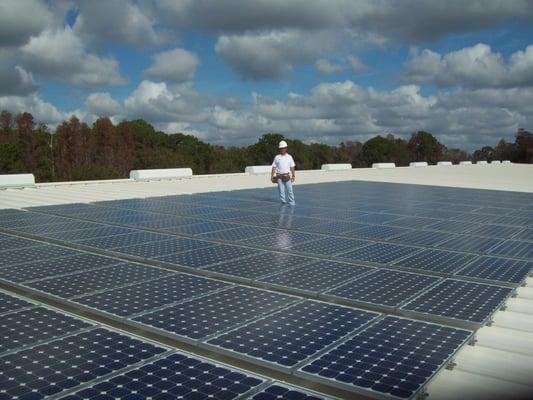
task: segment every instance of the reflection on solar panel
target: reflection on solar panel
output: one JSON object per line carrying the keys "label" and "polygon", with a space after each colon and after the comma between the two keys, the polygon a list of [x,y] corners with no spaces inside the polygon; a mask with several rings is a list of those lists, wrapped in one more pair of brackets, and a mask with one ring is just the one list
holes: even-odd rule
{"label": "reflection on solar panel", "polygon": [[458,275],[471,277],[489,281],[502,282],[506,282],[516,284],[522,283],[529,275],[533,269],[533,262],[529,262],[520,260],[515,260],[496,257],[482,256],[466,266],[456,273]]}
{"label": "reflection on solar panel", "polygon": [[118,288],[113,289],[82,297],[76,298],[76,302],[95,309],[120,316],[127,316],[149,311],[162,306],[171,304],[188,298],[197,296],[230,286],[224,282],[178,273],[175,274],[162,278]]}
{"label": "reflection on solar panel", "polygon": [[43,307],[36,307],[26,310],[21,310],[3,315],[0,321],[0,332],[2,332],[2,340],[0,343],[0,353],[20,347],[38,343],[44,340],[57,337],[78,331],[93,325],[87,322]]}
{"label": "reflection on solar panel", "polygon": [[26,282],[34,280],[82,271],[86,271],[102,267],[118,264],[120,260],[109,257],[100,256],[87,253],[80,253],[73,256],[32,262],[18,265],[14,268],[0,268],[0,279],[4,279],[13,282]]}
{"label": "reflection on solar panel", "polygon": [[304,243],[293,246],[291,250],[297,251],[303,253],[321,255],[336,255],[353,250],[360,247],[370,244],[371,242],[362,240],[343,238],[325,237],[318,240]]}
{"label": "reflection on solar panel", "polygon": [[384,395],[400,398],[413,398],[416,394],[429,380],[471,336],[471,332],[448,327],[389,316],[377,322],[319,358],[302,367],[300,370],[303,375],[312,377],[320,381],[335,385],[373,396]]}
{"label": "reflection on solar panel", "polygon": [[388,264],[421,250],[419,248],[400,245],[381,243],[374,243],[367,246],[342,254],[342,258],[350,259],[356,261],[360,261],[381,264]]}
{"label": "reflection on solar panel", "polygon": [[276,232],[268,235],[256,237],[244,240],[239,243],[243,244],[276,249],[286,249],[297,245],[300,243],[309,242],[323,238],[323,236],[316,234],[285,230],[277,230]]}
{"label": "reflection on solar panel", "polygon": [[297,298],[251,288],[241,287],[235,287],[230,289],[205,296],[136,317],[135,321],[181,336],[193,339],[200,339],[218,332],[246,322],[263,314],[288,305],[298,299]]}
{"label": "reflection on solar panel", "polygon": [[320,394],[311,392],[292,386],[284,384],[278,383],[274,383],[257,393],[250,398],[253,400],[276,400],[280,399],[291,400],[326,400],[329,399]]}
{"label": "reflection on solar panel", "polygon": [[209,344],[240,354],[246,355],[254,361],[259,360],[285,367],[293,367],[363,326],[381,314],[313,301],[304,301],[263,318],[209,340]]}
{"label": "reflection on solar panel", "polygon": [[482,325],[489,319],[493,312],[499,308],[508,296],[512,293],[512,289],[503,287],[484,284],[447,279],[437,285],[400,308],[405,311],[431,315],[449,322],[458,321],[463,321],[468,325],[472,324],[473,328],[477,325]]}
{"label": "reflection on solar panel", "polygon": [[505,256],[516,258],[529,259],[529,260],[533,258],[533,242],[514,240],[508,240],[493,248],[488,252],[491,254]]}
{"label": "reflection on solar panel", "polygon": [[200,249],[158,257],[156,259],[167,263],[194,268],[202,268],[220,262],[253,255],[258,253],[258,251],[250,249],[226,245],[216,245],[201,249]]}
{"label": "reflection on solar panel", "polygon": [[0,386],[3,392],[2,396],[7,399],[41,399],[61,392],[97,378],[147,359],[166,351],[166,349],[135,338],[102,328],[95,329],[66,337],[0,357]]}
{"label": "reflection on solar panel", "polygon": [[434,249],[426,249],[419,252],[394,263],[394,266],[402,268],[406,268],[414,270],[436,272],[450,275],[477,257],[475,255]]}
{"label": "reflection on solar panel", "polygon": [[234,399],[244,395],[264,382],[264,379],[249,374],[207,361],[178,353],[173,354],[96,384],[71,395],[61,398],[65,400],[92,400],[115,399],[134,400],[139,399],[156,399],[160,400],[169,399]]}
{"label": "reflection on solar panel", "polygon": [[368,304],[389,307],[397,307],[417,294],[426,289],[441,279],[436,277],[405,272],[385,270],[377,270],[329,291],[325,294],[334,297],[353,301],[356,305],[363,304]]}
{"label": "reflection on solar panel", "polygon": [[272,274],[281,271],[294,268],[314,261],[315,259],[286,254],[270,252],[263,252],[250,257],[236,259],[217,264],[211,267],[204,268],[206,271],[210,271],[232,276],[250,279],[254,279]]}
{"label": "reflection on solar panel", "polygon": [[339,285],[374,270],[374,268],[323,260],[308,265],[269,276],[260,280],[270,284],[288,288],[297,289],[309,292],[321,292]]}
{"label": "reflection on solar panel", "polygon": [[33,306],[35,305],[17,297],[12,296],[6,293],[0,291],[0,314],[17,310]]}
{"label": "reflection on solar panel", "polygon": [[102,290],[126,284],[152,279],[171,274],[171,271],[143,265],[130,263],[122,263],[117,265],[100,269],[93,271],[84,272],[32,282],[27,284],[28,287],[57,296],[64,298],[69,298],[78,296],[98,290]]}

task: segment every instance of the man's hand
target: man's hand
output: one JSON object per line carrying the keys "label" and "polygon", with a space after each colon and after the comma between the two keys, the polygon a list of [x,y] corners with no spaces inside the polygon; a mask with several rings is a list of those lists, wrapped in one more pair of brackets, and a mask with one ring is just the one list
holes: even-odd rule
{"label": "man's hand", "polygon": [[291,179],[291,183],[294,183],[295,179],[295,175],[292,175]]}

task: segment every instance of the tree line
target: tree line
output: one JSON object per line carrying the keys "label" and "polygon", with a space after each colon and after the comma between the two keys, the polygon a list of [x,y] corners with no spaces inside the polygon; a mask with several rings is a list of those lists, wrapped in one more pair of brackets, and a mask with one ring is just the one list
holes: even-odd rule
{"label": "tree line", "polygon": [[35,123],[32,115],[26,112],[15,115],[3,110],[0,114],[0,174],[32,172],[38,182],[124,178],[128,176],[130,170],[137,169],[191,167],[195,174],[242,172],[246,166],[270,164],[277,151],[277,143],[283,139],[287,141],[298,169],[319,169],[324,163],[351,163],[353,167],[367,167],[376,162],[393,162],[400,166],[408,165],[410,161],[426,161],[431,164],[444,160],[456,163],[463,160],[510,160],[517,163],[533,163],[533,134],[523,129],[518,130],[513,144],[502,140],[494,147],[486,146],[470,154],[460,149],[448,148],[439,142],[433,134],[422,131],[414,132],[408,141],[392,135],[377,136],[363,143],[356,141],[347,141],[335,146],[315,143],[309,144],[273,133],[264,134],[255,144],[244,147],[228,147],[211,145],[192,136],[180,133],[168,134],[154,130],[153,126],[141,119],[121,122],[115,126],[109,118],[98,118],[91,127],[74,117],[59,125],[53,134],[45,125]]}

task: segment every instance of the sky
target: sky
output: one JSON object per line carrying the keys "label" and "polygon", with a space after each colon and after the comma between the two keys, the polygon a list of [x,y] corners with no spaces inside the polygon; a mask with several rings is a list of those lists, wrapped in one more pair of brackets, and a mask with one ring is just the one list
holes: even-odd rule
{"label": "sky", "polygon": [[91,125],[98,117],[110,117],[114,122],[142,118],[166,133],[188,133],[213,144],[242,146],[254,143],[263,133],[274,132],[309,143],[318,142],[334,145],[346,141],[364,141],[376,135],[392,134],[406,138],[418,130],[432,131],[443,144],[468,150],[495,144],[502,138],[511,142],[519,127],[533,131],[533,0],[401,0],[86,0],[1,0],[0,5],[0,110],[32,113],[36,121],[52,128],[74,115]]}

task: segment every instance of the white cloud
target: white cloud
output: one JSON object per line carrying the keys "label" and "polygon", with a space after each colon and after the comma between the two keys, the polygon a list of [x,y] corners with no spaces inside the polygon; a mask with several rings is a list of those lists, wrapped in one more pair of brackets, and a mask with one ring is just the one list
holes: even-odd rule
{"label": "white cloud", "polygon": [[53,16],[42,1],[35,0],[2,0],[0,3],[0,46],[16,46],[24,44],[32,35],[37,35],[52,22]]}
{"label": "white cloud", "polygon": [[421,52],[414,50],[405,66],[404,79],[415,83],[433,82],[442,87],[453,86],[457,85],[475,88],[490,87],[505,87],[528,86],[533,85],[533,45],[527,46],[525,50],[513,53],[507,63],[500,53],[492,52],[490,45],[480,44],[454,51],[444,55],[426,49]]}
{"label": "white cloud", "polygon": [[316,69],[321,73],[326,75],[333,74],[340,72],[345,68],[341,65],[337,64],[335,64],[326,59],[321,58],[316,61],[315,64]]}
{"label": "white cloud", "polygon": [[87,98],[85,102],[85,110],[88,112],[101,117],[107,117],[116,115],[121,113],[122,111],[121,105],[112,97],[110,93],[104,92],[96,92],[90,94]]}
{"label": "white cloud", "polygon": [[356,57],[352,55],[348,55],[347,59],[351,67],[352,71],[356,73],[360,73],[365,71],[367,70],[367,66]]}
{"label": "white cloud", "polygon": [[35,92],[38,88],[38,87],[33,78],[32,73],[27,71],[20,65],[14,65],[8,62],[6,64],[3,60],[4,53],[0,51],[0,96],[15,95],[17,96],[21,95],[23,96]]}
{"label": "white cloud", "polygon": [[22,59],[35,75],[64,81],[76,85],[92,87],[96,86],[114,85],[126,83],[120,74],[118,61],[111,57],[102,57],[86,52],[80,38],[76,36],[69,26],[61,30],[45,30],[38,36],[33,37],[21,49]]}
{"label": "white cloud", "polygon": [[34,94],[35,95],[23,96],[0,96],[0,110],[6,110],[14,114],[25,112],[28,112],[32,114],[36,122],[47,124],[49,127],[53,128],[63,121],[68,118],[68,114],[59,110],[53,105],[41,99],[38,95]]}
{"label": "white cloud", "polygon": [[152,58],[153,62],[151,66],[145,71],[145,75],[151,77],[173,82],[181,82],[193,79],[197,68],[200,63],[200,61],[196,55],[184,49],[178,48],[175,49],[155,54]]}

